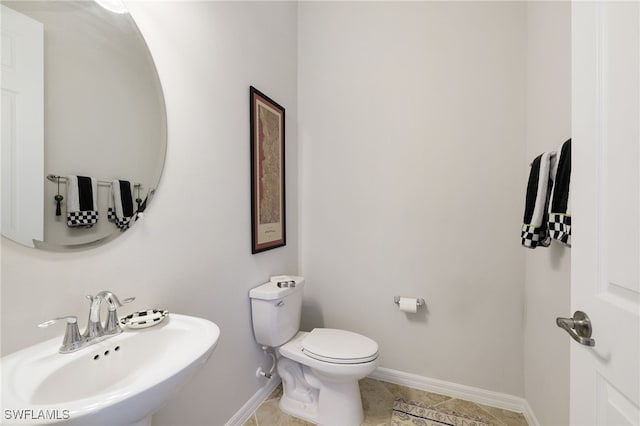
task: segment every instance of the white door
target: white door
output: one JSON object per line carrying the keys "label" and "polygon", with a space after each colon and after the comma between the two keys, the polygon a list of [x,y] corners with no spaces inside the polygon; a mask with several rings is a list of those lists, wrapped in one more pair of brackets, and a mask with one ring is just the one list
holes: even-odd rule
{"label": "white door", "polygon": [[2,92],[1,115],[1,147],[2,205],[1,214],[2,234],[21,244],[33,247],[33,240],[43,240],[44,172],[44,153],[43,136],[44,128],[43,85],[43,24],[1,5],[1,61],[2,65],[1,78]]}
{"label": "white door", "polygon": [[574,1],[572,5],[572,218],[571,311],[583,311],[590,317],[596,346],[590,347],[571,341],[571,380],[570,417],[572,425],[640,425],[640,126],[640,7],[638,2],[588,2]]}

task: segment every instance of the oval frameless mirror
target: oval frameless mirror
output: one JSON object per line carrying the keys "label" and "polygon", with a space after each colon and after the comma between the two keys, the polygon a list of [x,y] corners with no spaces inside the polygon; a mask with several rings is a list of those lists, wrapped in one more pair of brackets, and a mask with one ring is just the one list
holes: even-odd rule
{"label": "oval frameless mirror", "polygon": [[[132,199],[134,211],[146,209],[160,179],[166,154],[166,111],[160,81],[147,45],[130,14],[112,12],[92,1],[2,1],[2,235],[26,246],[55,250],[68,250],[91,247],[104,243],[123,233],[108,217],[108,208],[113,205],[112,184],[114,180],[127,181],[134,185],[130,199],[126,192],[115,198],[115,205]],[[80,184],[80,195],[68,192],[67,176],[91,177],[96,184],[90,193],[94,198],[98,219],[93,226],[67,226],[67,211],[77,209],[78,198],[87,198],[86,185]],[[61,196],[59,216],[55,211]]]}

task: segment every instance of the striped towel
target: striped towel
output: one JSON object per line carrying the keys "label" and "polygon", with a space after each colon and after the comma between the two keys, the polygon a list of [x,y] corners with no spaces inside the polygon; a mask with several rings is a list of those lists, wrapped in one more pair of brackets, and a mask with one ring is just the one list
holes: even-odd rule
{"label": "striped towel", "polygon": [[111,183],[111,194],[109,199],[108,216],[108,220],[115,223],[115,224],[120,230],[124,231],[130,227],[135,220],[134,217],[135,213],[133,199],[133,192],[134,186],[131,182],[124,180],[113,180]]}
{"label": "striped towel", "polygon": [[534,159],[532,163],[527,187],[525,207],[523,223],[521,230],[521,242],[523,246],[532,249],[538,246],[547,247],[551,244],[547,226],[548,218],[548,204],[552,186],[550,175],[552,153],[545,152]]}
{"label": "striped towel", "polygon": [[558,157],[553,166],[551,172],[551,177],[554,183],[549,210],[549,223],[548,225],[551,238],[556,240],[571,248],[571,205],[570,188],[571,166],[571,138],[561,145],[558,151]]}
{"label": "striped towel", "polygon": [[92,227],[98,220],[97,185],[97,181],[90,177],[69,175],[67,178],[67,223],[68,227],[88,228]]}

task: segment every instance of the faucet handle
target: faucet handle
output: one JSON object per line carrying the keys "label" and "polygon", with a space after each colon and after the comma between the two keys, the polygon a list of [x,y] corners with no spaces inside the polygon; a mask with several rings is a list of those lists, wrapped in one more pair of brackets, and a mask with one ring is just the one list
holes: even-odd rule
{"label": "faucet handle", "polygon": [[71,324],[76,323],[77,325],[77,316],[64,316],[62,317],[57,317],[38,324],[38,327],[43,328],[49,327],[50,326],[59,321],[63,320],[67,320],[67,324]]}
{"label": "faucet handle", "polygon": [[121,333],[122,331],[117,314],[117,310],[116,309],[124,304],[129,303],[135,300],[135,297],[132,297],[125,299],[121,302],[114,294],[109,292],[109,293],[105,298],[110,304],[107,314],[107,320],[104,327],[104,334],[109,335],[113,335]]}
{"label": "faucet handle", "polygon": [[117,307],[121,307],[124,304],[132,302],[136,297],[132,297],[125,299],[121,302],[115,294],[110,291],[102,291],[95,297],[102,297],[109,305],[109,311],[114,311]]}
{"label": "faucet handle", "polygon": [[116,295],[112,293],[111,293],[107,296],[105,296],[105,300],[109,303],[109,310],[111,311],[128,303],[132,302],[137,298],[135,297],[130,297],[120,301]]}
{"label": "faucet handle", "polygon": [[66,328],[63,343],[59,350],[60,353],[65,353],[72,352],[79,349],[83,345],[84,340],[80,334],[77,323],[77,316],[65,316],[51,319],[42,323],[38,324],[38,327],[43,328],[48,327],[61,320],[66,320]]}

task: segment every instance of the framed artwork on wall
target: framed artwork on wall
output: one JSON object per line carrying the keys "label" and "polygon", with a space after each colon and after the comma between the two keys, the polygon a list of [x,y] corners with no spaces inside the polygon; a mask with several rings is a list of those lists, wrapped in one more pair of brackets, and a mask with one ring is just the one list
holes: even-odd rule
{"label": "framed artwork on wall", "polygon": [[251,86],[250,91],[251,184],[251,216],[252,254],[286,245],[285,188],[285,109],[263,93]]}

